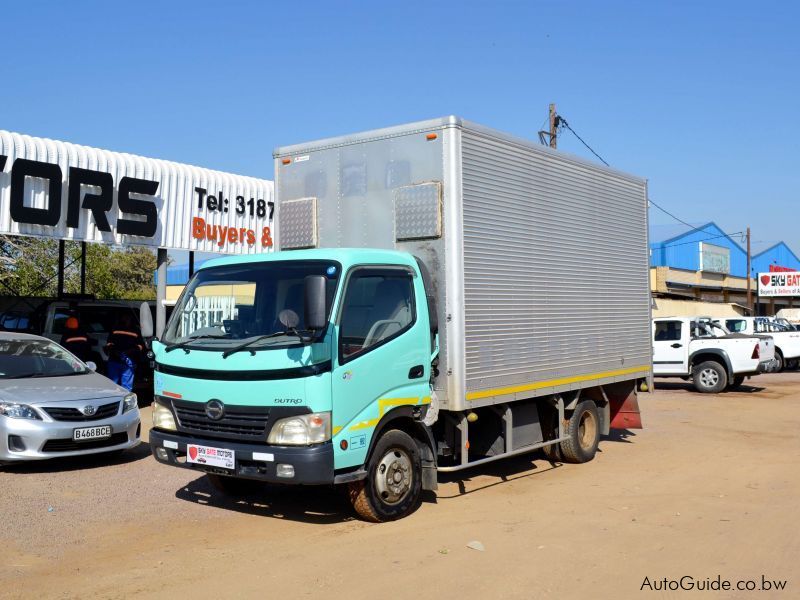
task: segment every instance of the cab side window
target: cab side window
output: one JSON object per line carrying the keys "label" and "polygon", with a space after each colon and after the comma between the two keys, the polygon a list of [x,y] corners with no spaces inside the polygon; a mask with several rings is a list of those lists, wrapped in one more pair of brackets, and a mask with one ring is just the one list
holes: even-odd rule
{"label": "cab side window", "polygon": [[344,362],[364,353],[375,347],[396,337],[411,327],[415,319],[415,312],[412,276],[404,271],[388,269],[359,269],[349,278],[340,319],[339,334],[339,347],[340,361]]}
{"label": "cab side window", "polygon": [[656,323],[655,330],[654,341],[679,341],[681,338],[681,321],[660,321]]}

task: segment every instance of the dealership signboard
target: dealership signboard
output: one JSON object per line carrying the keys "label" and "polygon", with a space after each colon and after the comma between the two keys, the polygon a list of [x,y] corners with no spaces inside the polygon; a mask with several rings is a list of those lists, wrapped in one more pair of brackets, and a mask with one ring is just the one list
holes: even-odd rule
{"label": "dealership signboard", "polygon": [[244,254],[270,251],[273,245],[273,185],[271,181],[235,175],[177,163],[96,149],[63,142],[0,131],[0,234],[21,235],[122,245],[141,245],[161,248]]}
{"label": "dealership signboard", "polygon": [[699,242],[700,264],[700,271],[730,274],[730,248],[715,245],[704,242]]}
{"label": "dealership signboard", "polygon": [[800,296],[800,272],[768,272],[768,273],[758,273],[758,293],[759,297]]}

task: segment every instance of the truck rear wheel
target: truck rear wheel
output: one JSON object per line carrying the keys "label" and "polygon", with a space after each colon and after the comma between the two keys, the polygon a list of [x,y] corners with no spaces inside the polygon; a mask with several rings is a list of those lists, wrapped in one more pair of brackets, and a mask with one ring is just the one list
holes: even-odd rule
{"label": "truck rear wheel", "polygon": [[350,500],[357,514],[365,520],[373,522],[384,522],[402,518],[415,511],[420,504],[422,475],[420,453],[416,443],[408,434],[399,430],[390,430],[381,436],[374,448],[367,465],[367,478],[349,484]]}
{"label": "truck rear wheel", "polygon": [[585,400],[577,405],[566,424],[566,433],[567,439],[560,444],[561,454],[565,462],[576,463],[588,462],[594,458],[599,444],[600,430],[598,408],[592,400]]}
{"label": "truck rear wheel", "polygon": [[692,371],[693,377],[693,383],[696,390],[702,393],[719,393],[727,387],[728,378],[724,366],[715,361],[705,361],[694,367]]}

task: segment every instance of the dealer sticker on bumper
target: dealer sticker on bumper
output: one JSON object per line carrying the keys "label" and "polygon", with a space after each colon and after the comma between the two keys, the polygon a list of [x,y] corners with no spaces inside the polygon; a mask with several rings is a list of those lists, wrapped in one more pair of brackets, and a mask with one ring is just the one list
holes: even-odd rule
{"label": "dealer sticker on bumper", "polygon": [[233,450],[210,447],[191,444],[187,444],[187,462],[222,468],[230,470],[235,470],[235,453]]}

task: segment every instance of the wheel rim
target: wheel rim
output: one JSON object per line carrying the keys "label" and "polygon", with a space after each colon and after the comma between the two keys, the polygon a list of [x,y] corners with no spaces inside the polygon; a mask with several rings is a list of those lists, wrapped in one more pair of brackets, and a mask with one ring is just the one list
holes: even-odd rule
{"label": "wheel rim", "polygon": [[385,454],[377,466],[375,473],[375,486],[378,495],[385,504],[393,505],[400,503],[410,492],[413,475],[411,458],[404,450],[397,448],[392,448]]}
{"label": "wheel rim", "polygon": [[713,387],[719,383],[719,375],[716,370],[709,368],[705,368],[700,373],[700,383],[705,387]]}
{"label": "wheel rim", "polygon": [[585,411],[581,416],[578,431],[578,439],[580,446],[583,450],[590,450],[594,445],[597,434],[597,422],[593,414],[589,411]]}

